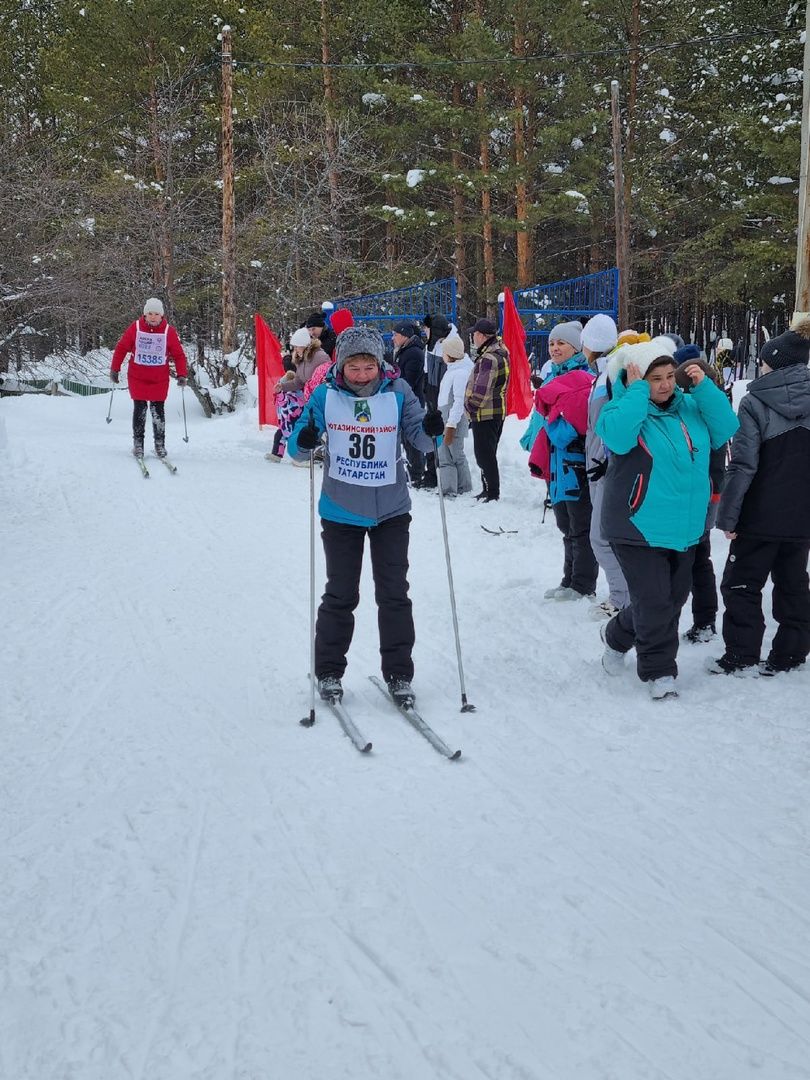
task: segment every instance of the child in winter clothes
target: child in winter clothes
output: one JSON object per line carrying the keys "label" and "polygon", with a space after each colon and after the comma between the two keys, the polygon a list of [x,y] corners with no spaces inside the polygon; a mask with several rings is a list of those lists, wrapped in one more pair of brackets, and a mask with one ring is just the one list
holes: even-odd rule
{"label": "child in winter clothes", "polygon": [[704,532],[709,498],[709,451],[724,444],[739,425],[726,397],[696,364],[686,368],[694,387],[685,395],[675,383],[674,343],[665,336],[650,342],[618,348],[608,363],[608,377],[613,388],[613,399],[603,406],[595,427],[609,451],[602,515],[603,533],[612,546],[627,581],[631,602],[603,627],[603,665],[608,675],[622,672],[625,653],[635,646],[639,679],[648,684],[652,699],[676,696],[678,625],[681,609],[689,592],[694,549]]}
{"label": "child in winter clothes", "polygon": [[[739,405],[740,428],[732,443],[731,457],[716,523],[732,541],[721,585],[725,608],[723,627],[725,654],[709,666],[713,672],[769,675],[801,667],[810,652],[810,588],[807,567],[810,550],[810,427],[810,317],[804,316],[793,329],[766,342],[760,353],[762,375],[749,384],[748,392]],[[779,625],[766,662],[758,667],[765,626],[762,611],[762,590],[769,576],[773,583],[773,615]]]}
{"label": "child in winter clothes", "polygon": [[143,317],[130,325],[117,343],[111,361],[110,378],[115,383],[119,382],[119,373],[125,358],[129,355],[128,386],[133,403],[133,454],[138,458],[143,458],[147,406],[151,412],[155,452],[158,457],[165,458],[165,401],[168,395],[170,376],[170,359],[175,363],[178,385],[185,386],[187,378],[187,361],[175,328],[167,323],[162,302],[153,296],[144,303]]}
{"label": "child in winter clothes", "polygon": [[542,476],[549,485],[549,496],[564,545],[564,567],[561,584],[546,591],[545,598],[562,601],[575,600],[594,595],[598,570],[598,566],[590,544],[591,503],[585,471],[585,451],[584,442],[587,424],[587,401],[594,379],[588,360],[581,351],[582,325],[578,322],[565,322],[553,328],[549,336],[549,351],[552,362],[550,373],[535,394],[535,407],[543,422],[530,453],[529,466],[534,475]]}
{"label": "child in winter clothes", "polygon": [[464,443],[469,427],[464,407],[466,388],[474,366],[472,361],[465,351],[461,337],[456,333],[448,336],[443,343],[443,357],[446,367],[439,389],[438,406],[445,423],[444,434],[438,453],[439,479],[443,494],[452,497],[472,491],[471,473],[464,449]]}
{"label": "child in winter clothes", "polygon": [[373,327],[358,326],[345,329],[337,339],[333,369],[314,391],[287,444],[290,455],[300,460],[318,447],[325,433],[323,484],[319,504],[328,581],[317,616],[315,640],[315,675],[323,700],[339,700],[354,626],[365,540],[368,534],[378,613],[382,673],[396,702],[412,703],[414,626],[407,582],[410,502],[402,456],[402,437],[424,452],[432,448],[432,438],[442,434],[443,423],[438,412],[425,413],[408,384],[383,363],[384,343],[381,334]]}
{"label": "child in winter clothes", "polygon": [[279,463],[283,457],[287,438],[301,414],[305,402],[304,393],[306,385],[317,369],[330,360],[316,339],[312,339],[307,329],[301,328],[293,333],[290,341],[294,370],[287,372],[274,388],[276,409],[279,421],[279,428],[275,436],[272,450],[265,455],[268,460]]}

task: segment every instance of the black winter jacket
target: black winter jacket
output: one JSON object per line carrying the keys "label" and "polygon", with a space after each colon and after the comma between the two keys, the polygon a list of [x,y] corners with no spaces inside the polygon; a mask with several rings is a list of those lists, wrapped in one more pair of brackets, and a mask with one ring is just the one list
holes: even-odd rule
{"label": "black winter jacket", "polygon": [[756,538],[810,541],[810,368],[799,364],[770,372],[753,381],[739,406],[740,427],[732,442],[731,457],[717,517],[717,526],[725,531]]}
{"label": "black winter jacket", "polygon": [[421,337],[413,336],[406,341],[394,354],[393,362],[399,368],[401,377],[408,383],[421,404],[424,404],[425,358],[425,349]]}

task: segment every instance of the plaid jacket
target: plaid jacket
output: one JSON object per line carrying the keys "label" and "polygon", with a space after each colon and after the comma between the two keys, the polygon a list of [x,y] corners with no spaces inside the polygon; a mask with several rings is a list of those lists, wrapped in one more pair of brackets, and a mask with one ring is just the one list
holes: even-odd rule
{"label": "plaid jacket", "polygon": [[505,403],[506,391],[509,375],[509,354],[505,346],[495,338],[491,338],[478,355],[465,393],[465,410],[471,421],[476,422],[503,418],[505,414]]}

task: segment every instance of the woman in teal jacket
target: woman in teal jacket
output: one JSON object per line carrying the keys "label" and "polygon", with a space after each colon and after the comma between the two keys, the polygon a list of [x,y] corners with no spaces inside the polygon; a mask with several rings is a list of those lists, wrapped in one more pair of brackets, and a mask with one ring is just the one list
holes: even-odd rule
{"label": "woman in teal jacket", "polygon": [[711,490],[709,474],[710,452],[725,443],[740,425],[727,399],[696,364],[687,369],[693,385],[687,394],[675,385],[674,342],[663,336],[648,342],[623,347],[614,353],[607,368],[613,399],[602,409],[595,429],[610,451],[601,521],[603,533],[613,549],[626,578],[631,602],[602,629],[606,648],[602,666],[612,675],[622,670],[625,653],[635,646],[639,679],[648,683],[653,699],[676,696],[678,625],[681,609],[689,594],[695,549],[704,531]]}

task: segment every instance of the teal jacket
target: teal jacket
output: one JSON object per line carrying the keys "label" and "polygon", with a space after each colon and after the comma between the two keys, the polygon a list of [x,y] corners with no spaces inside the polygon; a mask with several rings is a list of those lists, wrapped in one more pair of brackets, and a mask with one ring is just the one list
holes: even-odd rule
{"label": "teal jacket", "polygon": [[606,474],[601,523],[604,536],[609,542],[644,545],[682,551],[697,544],[704,532],[711,491],[709,472],[710,450],[720,448],[735,432],[740,424],[724,393],[707,377],[686,394],[677,388],[667,409],[651,402],[648,384],[643,378],[627,386],[622,373],[613,386],[613,398],[601,409],[595,429],[611,453]]}

